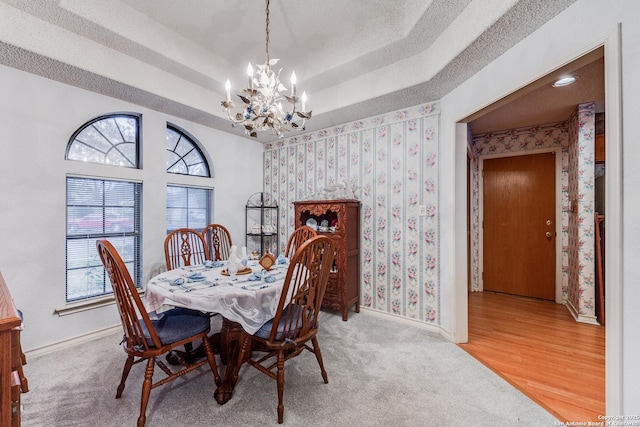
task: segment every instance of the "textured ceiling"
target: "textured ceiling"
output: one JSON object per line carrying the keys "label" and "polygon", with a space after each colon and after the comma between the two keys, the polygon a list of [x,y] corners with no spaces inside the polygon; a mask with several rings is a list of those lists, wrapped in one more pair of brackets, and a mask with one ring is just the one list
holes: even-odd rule
{"label": "textured ceiling", "polygon": [[[475,135],[490,132],[565,121],[569,119],[578,104],[592,101],[596,102],[596,112],[603,112],[605,95],[604,78],[604,48],[601,47],[554,71],[468,118],[472,131]],[[569,75],[579,78],[576,82],[568,86],[554,88],[551,84],[560,78]]]}
{"label": "textured ceiling", "polygon": [[[242,131],[229,125],[220,104],[224,96],[223,83],[228,77],[236,89],[246,84],[245,70],[248,62],[263,63],[265,59],[265,3],[260,0],[0,0],[0,63],[62,82],[131,102],[205,125],[242,135]],[[272,0],[270,8],[270,58],[280,58],[283,80],[288,84],[288,76],[295,67],[299,89],[307,92],[314,116],[306,128],[311,131],[439,99],[576,0],[406,0],[398,3],[385,0]],[[272,141],[275,137],[266,133],[259,138],[263,142]],[[492,126],[478,121],[477,126]]]}

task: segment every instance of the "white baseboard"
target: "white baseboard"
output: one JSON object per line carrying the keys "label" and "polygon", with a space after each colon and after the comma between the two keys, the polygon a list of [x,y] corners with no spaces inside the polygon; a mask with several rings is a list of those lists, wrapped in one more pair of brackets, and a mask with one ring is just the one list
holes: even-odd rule
{"label": "white baseboard", "polygon": [[122,328],[121,323],[113,326],[103,329],[71,338],[58,342],[26,351],[25,355],[28,359],[46,355],[59,350],[67,348],[119,332],[122,334]]}
{"label": "white baseboard", "polygon": [[[25,352],[26,358],[34,358],[52,353],[53,352],[80,344],[96,339],[116,333],[122,333],[122,326],[118,324],[113,326],[58,342],[30,350]],[[447,331],[443,330],[440,326],[428,324],[418,320],[400,316],[368,308],[361,307],[361,311],[364,311],[368,315],[372,315],[423,329],[427,331],[436,333],[453,343],[453,336]]]}
{"label": "white baseboard", "polygon": [[396,322],[405,324],[420,328],[428,331],[436,333],[440,335],[444,338],[452,342],[453,342],[453,337],[450,332],[446,331],[439,326],[426,323],[422,321],[401,316],[392,314],[387,312],[383,312],[369,308],[360,306],[361,313],[363,310],[365,313],[384,318],[387,320],[391,320]]}
{"label": "white baseboard", "polygon": [[600,325],[596,318],[592,316],[588,316],[580,315],[578,311],[572,303],[571,301],[566,301],[566,306],[571,314],[577,322],[595,325]]}

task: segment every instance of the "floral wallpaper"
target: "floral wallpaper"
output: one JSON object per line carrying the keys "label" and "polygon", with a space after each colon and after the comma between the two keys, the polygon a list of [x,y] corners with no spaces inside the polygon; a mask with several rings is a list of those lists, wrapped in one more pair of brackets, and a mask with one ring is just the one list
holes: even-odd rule
{"label": "floral wallpaper", "polygon": [[561,198],[562,220],[561,227],[557,230],[562,246],[562,300],[571,306],[579,321],[591,323],[595,322],[594,253],[593,227],[594,185],[594,142],[595,124],[594,103],[582,104],[567,122],[474,135],[472,139],[470,164],[471,184],[471,200],[470,215],[471,231],[470,290],[480,291],[479,238],[480,199],[479,176],[479,159],[485,155],[525,151],[553,147],[562,147]]}
{"label": "floral wallpaper", "polygon": [[562,224],[556,230],[562,243],[562,286],[563,302],[566,298],[568,281],[568,212],[569,208],[568,185],[568,163],[569,159],[568,150],[568,136],[567,123],[556,123],[545,125],[474,135],[472,144],[471,175],[471,280],[470,286],[472,291],[480,291],[480,274],[482,267],[479,263],[479,257],[480,249],[479,244],[480,196],[479,179],[480,157],[488,155],[518,152],[522,152],[539,149],[558,147],[562,147],[562,165],[561,180],[562,192],[561,196]]}
{"label": "floral wallpaper", "polygon": [[570,128],[569,141],[569,195],[572,208],[569,213],[568,231],[569,235],[569,280],[567,302],[581,321],[596,323],[595,316],[595,250],[594,189],[595,170],[594,157],[595,131],[595,103],[590,103],[580,104],[569,120]]}
{"label": "floral wallpaper", "polygon": [[439,215],[439,103],[434,102],[278,141],[265,146],[264,163],[265,176],[264,191],[273,195],[278,201],[280,208],[280,251],[282,251],[289,235],[294,230],[293,201],[318,198],[322,189],[343,184],[361,203],[361,267],[360,306],[434,324],[440,324]]}

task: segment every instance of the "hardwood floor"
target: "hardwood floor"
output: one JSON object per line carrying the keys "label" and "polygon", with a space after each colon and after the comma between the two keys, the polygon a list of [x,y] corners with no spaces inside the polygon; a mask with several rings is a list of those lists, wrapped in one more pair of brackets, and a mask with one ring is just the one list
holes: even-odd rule
{"label": "hardwood floor", "polygon": [[598,421],[598,415],[605,415],[605,327],[576,322],[565,306],[546,301],[489,292],[475,292],[469,294],[469,342],[459,346],[563,422]]}

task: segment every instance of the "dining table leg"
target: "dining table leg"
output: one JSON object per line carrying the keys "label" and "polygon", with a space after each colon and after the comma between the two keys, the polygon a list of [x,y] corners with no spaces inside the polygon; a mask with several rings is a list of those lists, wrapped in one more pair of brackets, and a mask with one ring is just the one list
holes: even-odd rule
{"label": "dining table leg", "polygon": [[247,334],[239,323],[223,318],[220,336],[220,353],[221,361],[226,364],[226,368],[222,384],[215,390],[214,397],[221,406],[231,399],[235,385],[239,368],[238,363],[238,357],[242,343]]}

